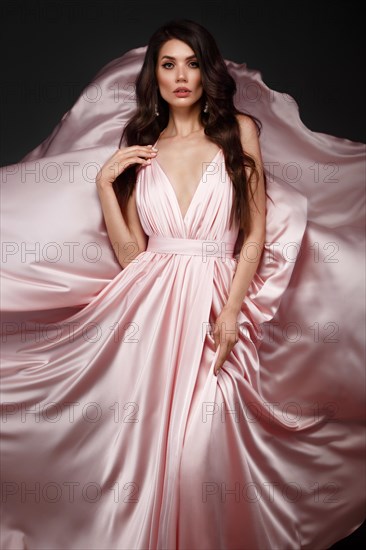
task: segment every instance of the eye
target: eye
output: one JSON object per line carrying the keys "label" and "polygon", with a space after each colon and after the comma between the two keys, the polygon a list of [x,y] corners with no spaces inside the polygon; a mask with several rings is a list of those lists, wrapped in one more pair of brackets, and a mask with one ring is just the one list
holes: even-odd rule
{"label": "eye", "polygon": [[[173,65],[173,63],[171,62],[167,62],[161,65],[163,66],[161,67],[168,68],[166,69],[171,68],[166,66],[168,65]],[[197,66],[193,67],[194,68],[198,68],[199,66],[198,62],[196,61],[192,61],[189,63]]]}

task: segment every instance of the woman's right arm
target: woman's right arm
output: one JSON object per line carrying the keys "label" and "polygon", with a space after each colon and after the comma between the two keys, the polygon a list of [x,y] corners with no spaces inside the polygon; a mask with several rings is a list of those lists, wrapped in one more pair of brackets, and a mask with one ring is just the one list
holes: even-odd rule
{"label": "woman's right arm", "polygon": [[109,238],[120,265],[124,268],[139,254],[145,250],[147,245],[147,237],[141,225],[136,206],[136,187],[128,202],[127,209],[127,220],[124,219],[117,200],[113,187],[113,182],[119,174],[123,172],[129,165],[139,163],[145,165],[149,164],[149,160],[154,154],[150,146],[133,146],[120,149],[109,159],[106,162],[98,173],[96,179],[97,189]]}

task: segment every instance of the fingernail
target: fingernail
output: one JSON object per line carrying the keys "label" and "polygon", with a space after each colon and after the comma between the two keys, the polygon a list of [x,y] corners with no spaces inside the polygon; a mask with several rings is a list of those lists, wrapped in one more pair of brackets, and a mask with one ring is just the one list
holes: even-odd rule
{"label": "fingernail", "polygon": [[158,148],[153,147],[153,149],[151,150],[158,151]]}

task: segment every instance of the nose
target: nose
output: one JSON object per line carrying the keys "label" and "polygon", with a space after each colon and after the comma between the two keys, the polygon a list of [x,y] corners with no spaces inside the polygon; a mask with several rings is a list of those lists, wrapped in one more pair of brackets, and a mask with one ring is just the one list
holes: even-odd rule
{"label": "nose", "polygon": [[187,80],[184,68],[178,68],[177,71],[177,76],[176,80],[178,81],[185,80],[185,81]]}

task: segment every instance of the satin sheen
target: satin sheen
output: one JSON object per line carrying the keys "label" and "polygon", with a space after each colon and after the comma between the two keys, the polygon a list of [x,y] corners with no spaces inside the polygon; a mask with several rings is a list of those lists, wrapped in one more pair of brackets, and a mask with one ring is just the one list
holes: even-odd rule
{"label": "satin sheen", "polygon": [[205,172],[184,218],[170,181],[156,158],[137,172],[136,201],[141,224],[149,238],[147,249],[121,270],[109,242],[95,185],[96,171],[117,148],[122,130],[135,108],[133,87],[147,47],[138,47],[103,67],[49,137],[18,163],[1,169],[2,227],[1,499],[2,505],[1,548],[12,550],[90,549],[99,550],[265,550],[324,549],[353,531],[363,522],[365,505],[364,330],[364,189],[365,145],[308,130],[301,122],[297,105],[291,97],[268,89],[258,72],[231,61],[225,61],[237,84],[236,106],[258,117],[262,121],[261,147],[268,180],[266,246],[238,317],[240,338],[216,378],[212,371],[218,353],[210,330],[227,300],[238,259],[238,228],[228,226],[233,192],[221,149]]}

